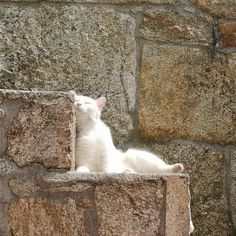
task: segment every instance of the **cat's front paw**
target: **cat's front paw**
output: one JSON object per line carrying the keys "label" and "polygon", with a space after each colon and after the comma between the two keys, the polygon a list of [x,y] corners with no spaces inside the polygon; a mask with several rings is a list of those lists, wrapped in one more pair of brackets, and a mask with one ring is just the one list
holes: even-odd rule
{"label": "cat's front paw", "polygon": [[76,172],[81,173],[89,173],[90,171],[88,167],[84,166],[81,166],[77,168],[76,171]]}

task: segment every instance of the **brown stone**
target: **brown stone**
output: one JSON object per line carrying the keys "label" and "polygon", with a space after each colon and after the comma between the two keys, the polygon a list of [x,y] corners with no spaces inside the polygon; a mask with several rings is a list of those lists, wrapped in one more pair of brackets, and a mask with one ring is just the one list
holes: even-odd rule
{"label": "brown stone", "polygon": [[74,108],[73,101],[69,94],[57,92],[30,92],[6,90],[0,90],[0,95],[4,98],[3,102],[0,106],[6,107],[7,112],[0,127],[1,135],[1,153],[7,152],[6,153],[17,165],[22,167],[34,163],[39,163],[48,168],[62,168],[69,169],[73,166],[74,158],[75,123]]}
{"label": "brown stone", "polygon": [[194,235],[222,235],[227,236],[230,232],[230,223],[228,215],[228,205],[226,197],[225,186],[224,180],[225,176],[224,170],[225,166],[225,155],[223,150],[203,145],[189,144],[170,144],[166,145],[142,145],[138,148],[143,148],[159,155],[164,160],[171,164],[179,162],[183,164],[185,169],[183,172],[189,174],[190,178],[191,208],[193,220],[193,223],[195,227]]}
{"label": "brown stone", "polygon": [[[189,183],[187,179],[183,179],[183,181],[179,181],[179,177],[176,177],[178,176],[170,178],[168,182],[167,180],[166,199],[166,229],[165,234],[169,236],[174,236],[178,235],[178,232],[182,232],[182,235],[188,235],[189,233],[189,228],[186,228],[183,224],[183,222],[189,222],[189,210],[187,205],[186,207],[186,202],[188,201],[190,197],[190,193],[188,191],[184,191],[182,190],[188,188]],[[182,210],[177,210],[177,209],[181,209]],[[181,219],[181,221],[178,220]],[[175,227],[172,226],[175,225]],[[175,191],[172,190],[174,189]]]}
{"label": "brown stone", "polygon": [[212,55],[209,51],[204,49],[169,46],[161,46],[154,44],[149,44],[144,46],[141,70],[140,91],[139,98],[138,121],[138,127],[139,135],[145,138],[161,140],[167,140],[180,138],[218,143],[236,143],[236,125],[235,121],[236,109],[236,102],[235,65],[233,62],[228,65],[223,55],[217,54]]}
{"label": "brown stone", "polygon": [[9,186],[11,190],[16,196],[21,197],[25,197],[29,196],[33,193],[38,192],[36,191],[40,189],[39,188],[35,183],[31,181],[27,181],[18,179],[13,179],[9,181]]}
{"label": "brown stone", "polygon": [[84,235],[88,235],[85,230],[84,226],[83,215],[85,209],[77,206],[76,202],[72,199],[68,199],[63,203],[56,201],[46,199],[38,198],[29,198],[27,199],[21,199],[11,204],[8,211],[9,219],[10,223],[11,231],[13,235],[22,236],[43,236],[63,236],[68,235],[73,236]]}
{"label": "brown stone", "polygon": [[163,215],[164,194],[164,189],[162,181],[158,182],[154,181],[145,184],[141,181],[136,181],[133,183],[117,183],[105,184],[97,187],[95,193],[95,197],[98,219],[99,234],[104,236],[109,235],[119,236],[122,235],[148,235],[152,236],[163,233],[161,230],[161,226],[164,222]]}
{"label": "brown stone", "polygon": [[230,47],[236,47],[236,23],[228,22],[221,21],[219,24],[219,30],[220,38],[222,42],[222,46],[227,48]]}
{"label": "brown stone", "polygon": [[203,15],[198,16],[189,14],[165,10],[148,10],[144,12],[144,17],[142,22],[141,27],[140,33],[143,38],[150,40],[155,40],[165,42],[182,43],[184,44],[211,45],[212,41],[212,20],[210,17],[202,16]]}
{"label": "brown stone", "polygon": [[[13,235],[25,236],[38,235],[54,236],[77,235],[115,235],[134,235],[138,236],[147,235],[173,235],[174,229],[178,232],[176,236],[187,235],[189,228],[189,191],[188,187],[189,183],[188,176],[182,175],[165,176],[149,175],[115,174],[111,175],[99,174],[84,174],[69,173],[65,174],[57,174],[50,177],[45,177],[38,182],[37,189],[37,196],[34,196],[36,184],[32,184],[31,180],[26,183],[20,179],[11,180],[10,187],[19,198],[9,204],[8,212],[10,230]],[[21,195],[20,185],[26,191],[27,195]],[[172,229],[166,226],[172,224]]]}
{"label": "brown stone", "polygon": [[222,17],[224,17],[228,19],[236,19],[236,4],[235,0],[192,0],[193,3],[202,10],[203,10],[215,16]]}

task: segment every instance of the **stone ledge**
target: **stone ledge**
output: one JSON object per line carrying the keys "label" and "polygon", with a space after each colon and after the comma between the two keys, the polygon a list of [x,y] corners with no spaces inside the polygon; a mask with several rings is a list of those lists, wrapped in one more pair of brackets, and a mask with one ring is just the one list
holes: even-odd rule
{"label": "stone ledge", "polygon": [[30,231],[37,235],[115,235],[162,235],[175,236],[188,235],[189,227],[189,177],[186,175],[176,175],[160,176],[152,175],[114,174],[110,175],[102,174],[84,174],[69,173],[65,174],[58,174],[47,177],[43,180],[33,182],[19,179],[12,179],[9,183],[11,190],[18,198],[10,204],[7,211],[9,220],[10,229],[13,235],[30,235]]}
{"label": "stone ledge", "polygon": [[0,109],[5,116],[0,117],[0,141],[1,139],[0,150],[1,158],[6,155],[18,165],[18,166],[23,167],[33,163],[39,163],[48,168],[58,168],[69,169],[73,166],[74,158],[74,151],[75,119],[74,105],[72,97],[69,93],[55,92],[35,92],[27,91],[5,90],[0,90]]}

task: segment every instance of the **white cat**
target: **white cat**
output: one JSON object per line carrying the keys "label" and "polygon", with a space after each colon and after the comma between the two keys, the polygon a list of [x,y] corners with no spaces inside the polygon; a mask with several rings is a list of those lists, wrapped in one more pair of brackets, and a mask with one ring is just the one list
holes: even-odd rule
{"label": "white cat", "polygon": [[105,104],[106,100],[103,96],[95,100],[85,96],[78,96],[74,93],[75,97],[77,126],[76,151],[76,172],[99,172],[120,173],[124,172],[141,173],[154,173],[158,174],[179,173],[183,171],[183,165],[178,163],[173,165],[166,164],[165,162],[155,155],[149,152],[135,149],[130,149],[124,153],[116,149],[113,143],[110,130],[100,118],[101,112]]}
{"label": "white cat", "polygon": [[[110,130],[100,118],[102,109],[104,108],[106,100],[103,96],[95,100],[85,96],[78,96],[72,91],[75,97],[76,115],[77,136],[76,139],[76,156],[75,160],[76,168],[76,172],[95,172],[118,173],[130,172],[131,173],[154,173],[158,174],[179,173],[183,171],[183,165],[178,163],[171,165],[168,164],[155,155],[149,152],[135,149],[128,149],[128,151],[124,152],[117,150],[113,143]],[[194,229],[190,214],[190,233],[192,233]]]}

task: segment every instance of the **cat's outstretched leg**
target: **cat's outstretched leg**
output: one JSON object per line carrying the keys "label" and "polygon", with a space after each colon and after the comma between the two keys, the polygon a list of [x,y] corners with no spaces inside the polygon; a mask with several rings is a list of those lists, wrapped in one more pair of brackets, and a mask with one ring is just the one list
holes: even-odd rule
{"label": "cat's outstretched leg", "polygon": [[76,168],[76,172],[83,173],[89,173],[90,171],[90,169],[88,167],[84,166],[80,166]]}
{"label": "cat's outstretched leg", "polygon": [[127,168],[129,168],[135,172],[142,173],[149,173],[164,174],[175,173],[179,173],[183,172],[184,168],[182,164],[178,163],[171,165],[167,164],[156,155],[152,153],[146,151],[135,149],[129,149],[128,151],[124,153],[124,163]]}

